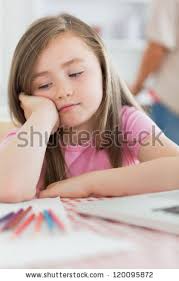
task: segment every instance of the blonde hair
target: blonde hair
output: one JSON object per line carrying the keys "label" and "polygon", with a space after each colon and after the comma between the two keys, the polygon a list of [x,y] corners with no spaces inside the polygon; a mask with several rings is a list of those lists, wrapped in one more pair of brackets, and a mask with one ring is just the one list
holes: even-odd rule
{"label": "blonde hair", "polygon": [[[95,115],[97,120],[95,129],[103,132],[107,130],[111,132],[115,131],[116,127],[120,127],[121,116],[120,115],[122,105],[126,105],[138,107],[132,95],[123,81],[119,77],[113,69],[110,62],[104,45],[101,39],[95,31],[88,25],[79,19],[69,14],[63,14],[56,16],[51,16],[42,18],[34,22],[25,33],[20,40],[15,50],[12,62],[10,73],[8,89],[9,104],[11,115],[13,122],[18,121],[22,126],[26,121],[23,110],[20,108],[19,95],[22,92],[30,94],[31,90],[31,84],[32,70],[39,55],[46,47],[51,39],[60,34],[66,32],[71,32],[82,39],[94,53],[98,59],[100,64],[103,78],[103,97],[100,106]],[[46,164],[46,175],[45,177],[46,185],[67,178],[67,170],[62,149],[58,144],[59,138],[59,132],[56,132],[54,136],[58,145],[51,147],[48,144],[45,156]],[[121,164],[121,149],[113,145],[107,149],[107,150],[112,167],[119,167]],[[96,149],[101,149],[100,145],[101,140],[100,138]],[[52,141],[50,136],[49,143]]]}

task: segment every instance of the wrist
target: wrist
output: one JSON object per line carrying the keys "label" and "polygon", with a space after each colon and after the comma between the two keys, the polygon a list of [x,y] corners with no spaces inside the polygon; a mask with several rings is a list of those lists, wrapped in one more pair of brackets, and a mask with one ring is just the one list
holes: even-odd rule
{"label": "wrist", "polygon": [[95,194],[96,184],[96,172],[91,172],[87,173],[80,175],[80,180],[82,188],[86,190],[85,191],[86,197],[93,196]]}
{"label": "wrist", "polygon": [[102,183],[103,171],[94,171],[89,173],[88,173],[86,177],[85,178],[86,183],[85,185],[87,188],[87,190],[88,196],[92,195],[91,196],[97,195],[98,196],[103,196],[102,193],[103,192]]}
{"label": "wrist", "polygon": [[[32,118],[34,124],[41,124],[44,129],[48,131],[49,131],[49,134],[53,129],[56,122],[57,122],[58,114],[54,114],[54,112],[44,110],[44,108],[37,110],[32,112],[31,118]],[[48,115],[47,113],[48,111]]]}
{"label": "wrist", "polygon": [[50,102],[48,103],[43,105],[37,109],[32,112],[36,113],[35,112],[38,114],[43,116],[44,117],[46,118],[44,119],[50,120],[54,120],[54,122],[57,122],[58,118],[58,112],[55,106],[52,102]]}

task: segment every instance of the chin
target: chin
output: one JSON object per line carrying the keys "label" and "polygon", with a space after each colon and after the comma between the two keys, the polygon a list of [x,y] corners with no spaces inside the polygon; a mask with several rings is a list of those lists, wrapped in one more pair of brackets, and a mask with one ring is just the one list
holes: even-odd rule
{"label": "chin", "polygon": [[69,120],[68,122],[66,121],[67,122],[62,122],[63,125],[61,126],[68,128],[74,128],[76,129],[81,127],[82,129],[86,123],[86,120],[76,120],[72,119],[74,120]]}
{"label": "chin", "polygon": [[75,120],[71,120],[67,122],[62,122],[62,126],[67,128],[76,127],[80,126],[81,124],[82,123]]}

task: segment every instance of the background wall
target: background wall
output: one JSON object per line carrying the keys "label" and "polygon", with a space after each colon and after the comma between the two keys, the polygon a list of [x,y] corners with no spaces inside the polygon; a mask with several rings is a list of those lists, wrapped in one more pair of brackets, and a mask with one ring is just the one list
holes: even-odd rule
{"label": "background wall", "polygon": [[103,38],[106,44],[114,64],[119,72],[128,83],[132,82],[139,63],[140,58],[145,44],[145,23],[147,20],[147,11],[150,0],[84,0],[32,0],[28,1],[22,0],[0,0],[0,84],[0,120],[9,120],[9,117],[7,103],[7,84],[12,56],[16,45],[20,37],[26,29],[29,24],[35,19],[44,15],[55,14],[62,12],[68,12],[73,14],[88,22],[92,26],[97,29],[100,34]]}
{"label": "background wall", "polygon": [[19,0],[9,1],[11,0],[0,0],[0,63],[0,120],[5,119],[9,119],[8,116],[9,116],[7,106],[7,84],[9,73],[10,66],[14,50],[21,35],[22,35],[26,28],[35,17],[34,10],[35,6],[33,0],[29,1]]}

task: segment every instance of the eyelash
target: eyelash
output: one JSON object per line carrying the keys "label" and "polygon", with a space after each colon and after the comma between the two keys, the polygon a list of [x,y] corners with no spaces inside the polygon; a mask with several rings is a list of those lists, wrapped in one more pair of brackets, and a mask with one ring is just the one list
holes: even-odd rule
{"label": "eyelash", "polygon": [[52,83],[47,83],[49,84],[45,84],[43,85],[38,87],[39,90],[44,89],[48,89],[51,84],[52,86]]}
{"label": "eyelash", "polygon": [[79,72],[70,74],[69,73],[69,77],[77,77],[81,75],[84,71]]}
{"label": "eyelash", "polygon": [[[76,78],[81,75],[84,71],[79,72],[70,74],[69,73],[69,77]],[[52,83],[47,83],[49,84],[45,84],[43,85],[38,87],[39,90],[48,89],[50,85],[51,87]]]}

